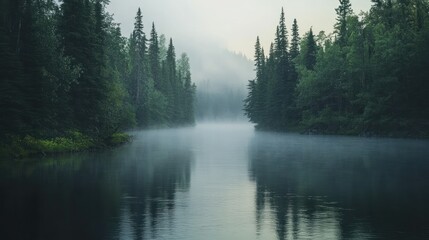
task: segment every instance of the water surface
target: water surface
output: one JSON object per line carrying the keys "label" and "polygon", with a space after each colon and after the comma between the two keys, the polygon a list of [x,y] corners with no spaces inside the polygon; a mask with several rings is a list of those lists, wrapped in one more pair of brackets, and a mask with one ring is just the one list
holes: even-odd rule
{"label": "water surface", "polygon": [[24,161],[0,163],[0,239],[108,239],[181,239],[185,240],[214,239],[386,239],[429,239],[429,141],[416,140],[378,139],[326,136],[305,136],[293,134],[255,133],[251,125],[241,124],[203,124],[193,128],[134,132],[135,140],[130,144],[111,150]]}

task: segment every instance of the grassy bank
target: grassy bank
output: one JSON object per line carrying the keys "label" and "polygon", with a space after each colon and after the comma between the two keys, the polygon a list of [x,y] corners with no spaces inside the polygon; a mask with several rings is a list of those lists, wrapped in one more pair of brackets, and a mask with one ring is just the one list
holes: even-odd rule
{"label": "grassy bank", "polygon": [[116,133],[104,139],[95,139],[76,131],[72,131],[62,137],[59,137],[47,139],[41,139],[30,136],[20,137],[14,136],[0,144],[0,159],[13,159],[30,157],[35,156],[43,156],[61,153],[65,153],[78,152],[111,147],[119,145],[130,141],[131,137],[127,134],[123,133]]}

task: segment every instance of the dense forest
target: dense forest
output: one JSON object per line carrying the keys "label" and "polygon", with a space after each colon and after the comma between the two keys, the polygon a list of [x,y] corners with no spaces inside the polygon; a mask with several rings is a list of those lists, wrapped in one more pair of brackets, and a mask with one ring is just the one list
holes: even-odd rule
{"label": "dense forest", "polygon": [[328,133],[403,136],[429,136],[429,10],[429,0],[372,0],[373,4],[368,13],[354,14],[349,0],[339,0],[339,6],[335,10],[337,15],[334,33],[328,34],[321,32],[317,35],[310,29],[304,36],[300,37],[297,19],[293,21],[290,38],[285,22],[285,17],[283,9],[276,31],[276,35],[267,55],[258,38],[255,47],[256,78],[248,82],[249,93],[245,103],[245,111],[250,120],[257,124],[257,128],[268,130],[296,130],[315,133]]}
{"label": "dense forest", "polygon": [[57,139],[64,143],[67,138],[84,138],[93,142],[103,142],[119,132],[134,127],[167,126],[194,124],[193,102],[196,88],[191,79],[189,59],[185,53],[177,58],[172,39],[166,40],[164,35],[158,36],[154,23],[148,36],[144,31],[141,9],[136,12],[134,30],[129,38],[123,37],[119,26],[105,9],[109,0],[63,0],[59,2],[52,0],[1,0],[0,12],[0,144],[4,145],[13,142],[31,142],[36,139]]}

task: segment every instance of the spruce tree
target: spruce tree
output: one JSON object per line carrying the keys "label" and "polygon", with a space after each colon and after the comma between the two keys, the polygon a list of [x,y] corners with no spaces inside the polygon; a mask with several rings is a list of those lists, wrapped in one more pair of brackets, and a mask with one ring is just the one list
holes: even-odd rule
{"label": "spruce tree", "polygon": [[305,67],[309,70],[314,70],[314,67],[316,64],[317,46],[313,31],[311,27],[310,30],[306,38],[306,46],[304,54],[304,63]]}
{"label": "spruce tree", "polygon": [[176,56],[175,49],[172,38],[170,38],[169,47],[168,45],[167,55],[165,63],[165,78],[166,86],[165,93],[167,97],[169,104],[168,114],[170,117],[170,122],[175,125],[177,122],[180,110],[177,104],[179,101],[179,85],[177,80],[176,69]]}
{"label": "spruce tree", "polygon": [[259,35],[256,40],[255,47],[255,52],[254,59],[255,63],[256,79],[254,80],[250,80],[248,86],[249,92],[247,97],[245,101],[244,100],[245,105],[244,107],[246,114],[253,123],[259,124],[260,111],[258,111],[260,108],[260,103],[257,101],[261,98],[258,93],[258,84],[262,81],[263,69],[263,62],[265,57],[262,54],[262,50],[260,42]]}
{"label": "spruce tree", "polygon": [[298,55],[299,57],[300,51],[300,42],[301,40],[299,34],[299,29],[298,24],[296,19],[295,18],[292,27],[292,35],[290,53],[290,57],[291,61],[290,66],[290,84],[291,90],[293,94],[293,98],[289,108],[289,120],[295,124],[299,119],[299,114],[296,108],[296,87],[298,83],[298,79],[297,60]]}
{"label": "spruce tree", "polygon": [[146,99],[148,95],[147,89],[148,83],[148,72],[147,49],[146,36],[145,36],[141,10],[139,7],[135,18],[134,29],[131,35],[129,47],[130,55],[130,62],[131,67],[129,81],[129,86],[128,88],[136,110],[136,114],[137,122],[139,126],[143,126],[147,125],[148,117],[148,107],[146,104]]}
{"label": "spruce tree", "polygon": [[255,48],[255,54],[254,58],[255,64],[255,68],[257,79],[263,78],[262,77],[263,64],[265,56],[262,55],[262,48],[260,42],[259,36],[258,36],[256,41]]}
{"label": "spruce tree", "polygon": [[151,76],[154,82],[156,90],[161,90],[161,81],[160,76],[161,78],[160,65],[160,52],[159,47],[158,36],[155,28],[155,24],[153,23],[152,25],[151,36],[149,44],[149,62],[151,74]]}
{"label": "spruce tree", "polygon": [[285,22],[285,16],[283,8],[282,9],[281,14],[276,36],[275,43],[275,48],[277,60],[277,71],[276,81],[277,85],[274,90],[274,94],[278,100],[274,105],[276,109],[277,114],[279,114],[276,125],[280,129],[286,128],[289,123],[290,114],[289,110],[293,103],[293,95],[294,88],[293,84],[289,75],[290,70],[290,66],[288,48],[288,33]]}
{"label": "spruce tree", "polygon": [[177,62],[177,77],[180,85],[179,88],[180,97],[179,95],[180,111],[180,118],[178,122],[181,124],[194,124],[194,117],[193,102],[195,91],[195,86],[192,84],[191,77],[189,58],[186,53],[183,53],[180,58]]}
{"label": "spruce tree", "polygon": [[294,21],[292,27],[292,35],[291,44],[290,55],[291,59],[295,59],[299,54],[300,48],[299,50],[299,45],[301,40],[299,34],[299,29],[296,18]]}
{"label": "spruce tree", "polygon": [[130,88],[132,97],[136,106],[141,106],[142,104],[143,84],[145,72],[146,42],[146,38],[143,29],[142,13],[139,7],[135,19],[134,29],[130,40],[131,70],[131,84]]}
{"label": "spruce tree", "polygon": [[352,6],[350,2],[350,0],[339,0],[340,5],[335,10],[337,14],[337,19],[336,17],[337,22],[335,25],[335,32],[337,35],[337,40],[341,46],[345,46],[347,39],[347,18],[353,14]]}
{"label": "spruce tree", "polygon": [[286,26],[284,9],[282,8],[280,19],[276,34],[275,45],[278,59],[279,58],[286,57],[288,53],[288,32]]}

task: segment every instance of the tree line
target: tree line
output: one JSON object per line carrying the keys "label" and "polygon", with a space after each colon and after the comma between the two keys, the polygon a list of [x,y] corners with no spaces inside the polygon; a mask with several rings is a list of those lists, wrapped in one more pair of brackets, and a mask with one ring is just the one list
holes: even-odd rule
{"label": "tree line", "polygon": [[256,78],[248,83],[249,92],[244,104],[245,111],[251,122],[256,123],[257,128],[273,130],[298,130],[323,133],[397,135],[416,136],[429,136],[429,103],[428,99],[429,87],[429,0],[373,0],[371,9],[358,15],[354,13],[349,0],[339,0],[339,6],[335,10],[337,15],[334,34],[327,34],[323,31],[315,35],[311,29],[303,36],[299,36],[299,28],[296,18],[292,25],[290,38],[285,23],[284,11],[282,9],[279,26],[277,26],[275,39],[266,55],[258,36],[255,47],[255,60]]}
{"label": "tree line", "polygon": [[3,140],[15,136],[24,136],[29,135],[41,138],[64,136],[69,130],[77,131],[97,139],[103,139],[117,132],[131,127],[168,126],[194,124],[193,102],[196,86],[192,83],[188,56],[184,53],[177,59],[172,39],[167,41],[164,35],[158,36],[154,23],[149,35],[145,35],[141,12],[138,8],[133,32],[129,38],[123,37],[119,26],[105,10],[109,0],[63,0],[59,2],[52,0],[2,0],[0,9],[0,136]]}

